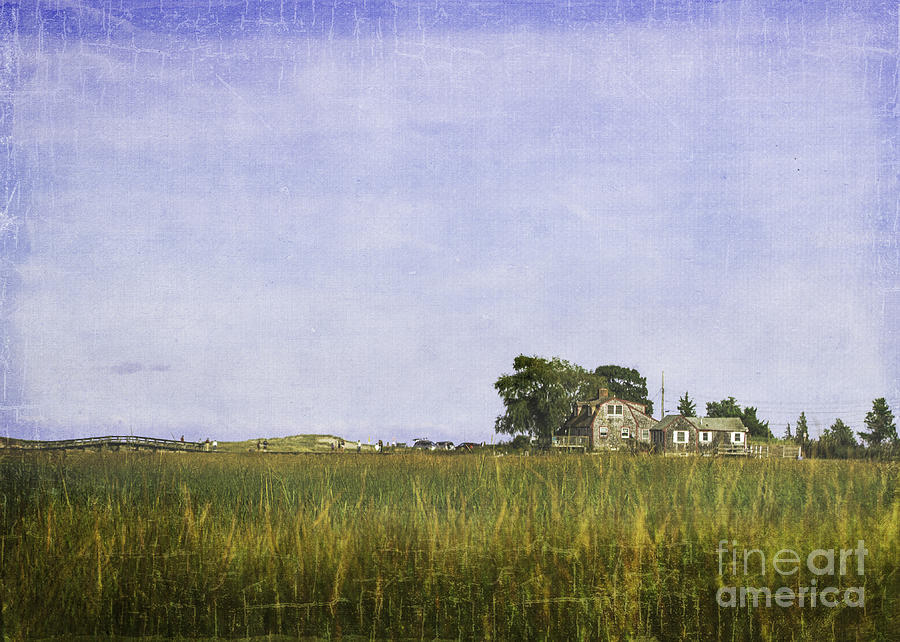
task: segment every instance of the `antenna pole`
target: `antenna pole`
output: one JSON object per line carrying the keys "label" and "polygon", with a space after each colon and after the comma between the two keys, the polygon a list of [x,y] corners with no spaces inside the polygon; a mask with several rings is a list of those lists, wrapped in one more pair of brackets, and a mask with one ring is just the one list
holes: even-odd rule
{"label": "antenna pole", "polygon": [[661,421],[665,416],[665,386],[664,371],[662,371],[662,386],[661,393],[662,391],[661,404]]}

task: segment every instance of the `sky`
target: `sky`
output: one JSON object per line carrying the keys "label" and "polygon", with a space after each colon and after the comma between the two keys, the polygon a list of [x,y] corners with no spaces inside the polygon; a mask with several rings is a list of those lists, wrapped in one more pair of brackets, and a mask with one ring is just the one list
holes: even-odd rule
{"label": "sky", "polygon": [[489,441],[502,405],[492,385],[520,353],[565,359],[591,369],[611,363],[637,368],[646,378],[659,415],[663,371],[668,412],[686,390],[699,406],[730,396],[757,409],[778,435],[805,410],[814,435],[840,417],[857,431],[876,396],[900,410],[900,260],[898,160],[898,10],[895,2],[430,2],[46,0],[4,11],[2,134],[5,146],[2,299],[4,433],[10,436],[48,438],[127,432],[164,437],[233,439],[323,432],[351,439]]}

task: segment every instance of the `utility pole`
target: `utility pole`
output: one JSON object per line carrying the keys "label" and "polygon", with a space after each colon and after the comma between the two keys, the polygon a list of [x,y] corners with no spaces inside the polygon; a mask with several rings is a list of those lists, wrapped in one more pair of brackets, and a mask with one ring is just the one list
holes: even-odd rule
{"label": "utility pole", "polygon": [[664,371],[662,371],[661,406],[661,415],[660,420],[664,419],[665,415],[665,400]]}

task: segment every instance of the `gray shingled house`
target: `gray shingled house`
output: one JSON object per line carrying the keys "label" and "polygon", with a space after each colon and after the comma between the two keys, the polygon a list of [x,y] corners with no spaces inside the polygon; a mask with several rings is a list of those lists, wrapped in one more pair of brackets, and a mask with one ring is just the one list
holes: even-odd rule
{"label": "gray shingled house", "polygon": [[646,414],[644,405],[638,403],[611,396],[607,388],[600,388],[597,399],[576,403],[568,420],[558,429],[553,437],[552,447],[564,449],[579,449],[588,451],[603,450],[635,450],[643,443],[649,447],[651,440],[651,432],[658,422]]}
{"label": "gray shingled house", "polygon": [[735,449],[746,448],[749,441],[749,433],[739,418],[684,417],[680,415],[667,415],[655,427],[662,432],[664,452],[669,453],[715,454],[721,445]]}

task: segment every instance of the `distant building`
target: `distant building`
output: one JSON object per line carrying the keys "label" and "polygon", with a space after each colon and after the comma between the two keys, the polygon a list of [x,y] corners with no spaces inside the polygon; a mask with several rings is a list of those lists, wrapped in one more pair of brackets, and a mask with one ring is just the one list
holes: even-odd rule
{"label": "distant building", "polygon": [[731,454],[748,451],[749,432],[739,418],[684,417],[680,415],[668,415],[660,422],[647,415],[642,404],[611,396],[607,388],[600,388],[596,399],[576,403],[569,418],[555,433],[552,439],[552,448],[563,450],[597,451],[608,450],[643,450],[679,454],[713,454],[726,451]]}
{"label": "distant building", "polygon": [[652,433],[658,421],[647,415],[645,405],[611,396],[607,388],[599,388],[597,399],[576,403],[568,420],[555,433],[552,440],[552,447],[562,449],[576,449],[586,451],[611,450],[634,450],[644,443],[648,449],[656,436],[659,441],[659,436]]}
{"label": "distant building", "polygon": [[667,415],[655,427],[662,432],[665,453],[674,453],[712,454],[724,447],[734,450],[746,449],[749,441],[749,433],[739,417],[726,418],[686,417],[679,415]]}

